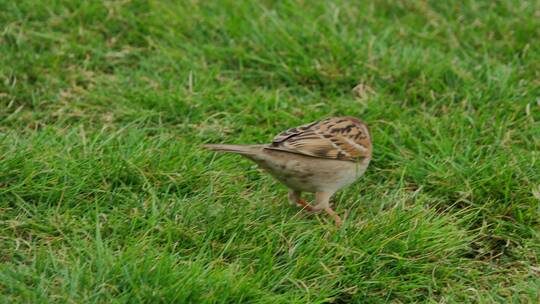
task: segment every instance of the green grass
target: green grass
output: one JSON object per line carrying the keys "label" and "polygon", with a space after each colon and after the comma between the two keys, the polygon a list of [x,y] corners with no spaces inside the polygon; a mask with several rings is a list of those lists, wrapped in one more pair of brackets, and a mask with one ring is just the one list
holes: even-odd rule
{"label": "green grass", "polygon": [[[540,2],[536,1],[326,1],[6,1],[0,1],[0,303],[352,303],[413,302],[534,303],[540,299],[540,23]],[[200,148],[203,143],[262,143],[283,129],[333,115],[355,115],[369,123],[374,141],[374,158],[364,178],[332,198],[337,212],[349,215],[340,231],[324,215],[308,215],[286,203],[286,189],[246,160],[230,155],[216,155]],[[351,89],[362,83],[364,92],[356,97]]]}

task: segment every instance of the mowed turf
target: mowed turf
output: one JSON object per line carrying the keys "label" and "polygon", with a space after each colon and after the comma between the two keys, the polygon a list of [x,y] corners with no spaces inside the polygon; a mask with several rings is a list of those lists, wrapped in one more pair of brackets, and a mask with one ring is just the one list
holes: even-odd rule
{"label": "mowed turf", "polygon": [[[0,303],[395,303],[418,302],[534,303],[540,300],[540,5],[538,1],[264,1],[32,1],[0,1]],[[248,161],[232,155],[219,155],[200,149],[203,143],[263,143],[286,128],[337,115],[357,116],[369,124],[374,142],[374,158],[364,178],[333,197],[334,209],[347,219],[339,230],[326,215],[310,215],[287,204],[285,188]]]}

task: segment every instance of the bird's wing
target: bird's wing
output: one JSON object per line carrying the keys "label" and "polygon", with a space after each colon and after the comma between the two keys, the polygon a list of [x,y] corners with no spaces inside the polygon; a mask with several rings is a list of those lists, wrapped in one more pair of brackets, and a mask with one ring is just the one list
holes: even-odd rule
{"label": "bird's wing", "polygon": [[371,156],[371,148],[369,131],[366,125],[358,119],[350,117],[334,117],[304,125],[284,131],[276,136],[267,148],[322,158],[355,161]]}

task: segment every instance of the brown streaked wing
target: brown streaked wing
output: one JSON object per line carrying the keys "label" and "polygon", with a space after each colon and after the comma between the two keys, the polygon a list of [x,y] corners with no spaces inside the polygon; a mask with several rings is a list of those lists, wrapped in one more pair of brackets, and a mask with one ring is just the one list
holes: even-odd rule
{"label": "brown streaked wing", "polygon": [[331,118],[287,130],[276,136],[269,148],[307,155],[315,157],[355,161],[367,156],[367,148],[358,141],[370,135],[364,133],[368,128],[363,128],[360,121],[346,117],[338,117],[336,118]]}
{"label": "brown streaked wing", "polygon": [[320,121],[317,121],[297,127],[291,128],[287,130],[280,133],[273,138],[272,144],[279,143],[293,136],[299,135],[300,134],[308,130],[318,123]]}

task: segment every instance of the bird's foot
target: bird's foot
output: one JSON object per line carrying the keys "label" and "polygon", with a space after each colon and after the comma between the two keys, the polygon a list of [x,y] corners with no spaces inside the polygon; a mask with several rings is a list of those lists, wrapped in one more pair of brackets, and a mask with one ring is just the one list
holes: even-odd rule
{"label": "bird's foot", "polygon": [[343,223],[339,215],[329,207],[328,207],[324,209],[328,214],[334,218],[337,228],[341,227],[342,223]]}
{"label": "bird's foot", "polygon": [[334,219],[335,223],[338,228],[341,227],[342,223],[343,223],[340,217],[332,208],[328,207],[323,209],[324,208],[315,208],[308,203],[307,201],[301,199],[297,201],[297,205],[302,207],[304,210],[315,213],[324,210]]}
{"label": "bird's foot", "polygon": [[311,212],[315,211],[315,209],[305,200],[301,199],[297,201],[297,205],[302,207],[304,209]]}

